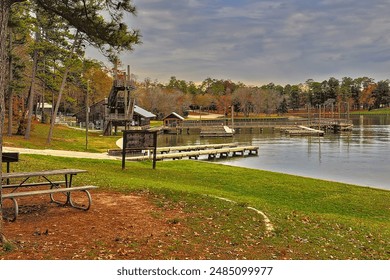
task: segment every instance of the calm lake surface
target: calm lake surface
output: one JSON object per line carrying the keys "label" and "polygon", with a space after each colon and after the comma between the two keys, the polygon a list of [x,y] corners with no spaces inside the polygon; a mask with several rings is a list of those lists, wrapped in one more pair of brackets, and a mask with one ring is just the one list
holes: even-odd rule
{"label": "calm lake surface", "polygon": [[159,146],[169,146],[235,142],[244,145],[254,145],[259,146],[259,156],[239,157],[231,157],[223,160],[217,159],[216,162],[229,165],[272,171],[315,178],[348,183],[390,190],[390,116],[384,115],[382,116],[352,116],[354,127],[352,131],[339,134],[328,133],[323,137],[299,136],[290,137],[278,132],[266,131],[262,133],[258,130],[253,132],[247,131],[242,131],[231,138],[202,138],[197,135],[167,135],[159,136]]}

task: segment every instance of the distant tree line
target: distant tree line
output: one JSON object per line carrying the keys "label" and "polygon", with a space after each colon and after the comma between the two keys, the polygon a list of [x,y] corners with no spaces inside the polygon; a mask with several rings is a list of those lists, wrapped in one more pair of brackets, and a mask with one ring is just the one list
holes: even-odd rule
{"label": "distant tree line", "polygon": [[346,110],[347,105],[350,110],[368,110],[390,106],[390,93],[389,80],[384,80],[377,82],[368,77],[356,78],[345,77],[340,80],[332,77],[321,82],[310,79],[303,83],[295,85],[289,85],[282,86],[271,83],[261,86],[248,86],[240,82],[236,83],[229,80],[222,80],[207,78],[202,83],[197,85],[193,82],[187,82],[172,76],[167,84],[163,84],[148,78],[138,84],[138,88],[135,95],[137,100],[140,104],[160,117],[168,114],[172,111],[183,114],[190,110],[204,110],[215,111],[227,115],[232,112],[247,117],[251,115],[270,114],[282,114],[290,112],[319,108],[320,106],[324,110]]}

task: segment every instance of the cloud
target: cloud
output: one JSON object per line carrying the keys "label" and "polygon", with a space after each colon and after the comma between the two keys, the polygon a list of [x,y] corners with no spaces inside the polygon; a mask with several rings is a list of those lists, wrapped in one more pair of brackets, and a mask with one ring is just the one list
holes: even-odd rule
{"label": "cloud", "polygon": [[201,81],[208,77],[234,80],[257,84],[266,82],[285,83],[299,83],[314,77],[322,77],[326,79],[332,76],[354,74],[368,75],[376,78],[388,75],[385,65],[389,62],[390,39],[388,35],[390,30],[387,1],[383,0],[364,1],[360,0],[323,0],[319,1],[305,0],[292,0],[260,1],[248,0],[240,1],[226,0],[183,0],[177,1],[159,0],[133,1],[138,9],[138,17],[128,17],[129,26],[141,29],[143,44],[135,47],[135,52],[121,55],[124,64],[130,64],[141,80],[147,77],[165,82],[172,76],[189,81]]}

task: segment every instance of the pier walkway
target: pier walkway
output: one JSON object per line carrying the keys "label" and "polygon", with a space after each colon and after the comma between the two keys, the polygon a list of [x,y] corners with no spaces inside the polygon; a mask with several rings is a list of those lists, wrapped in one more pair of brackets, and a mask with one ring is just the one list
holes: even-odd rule
{"label": "pier walkway", "polygon": [[[157,160],[172,159],[174,160],[187,158],[190,159],[197,159],[201,156],[207,156],[208,159],[223,158],[231,156],[241,156],[258,155],[259,146],[239,146],[236,144],[217,144],[215,145],[200,145],[190,146],[172,147],[158,148],[156,156]],[[150,150],[148,155],[127,157],[126,158],[127,161],[136,161],[149,160],[153,158],[152,152]]]}
{"label": "pier walkway", "polygon": [[267,119],[248,118],[244,119],[233,119],[235,120],[227,119],[203,120],[186,120],[176,127],[163,127],[164,132],[180,134],[184,132],[190,133],[190,130],[196,129],[205,131],[209,128],[227,126],[235,130],[246,129],[271,129],[275,130],[287,127],[299,126],[299,125],[320,130],[338,132],[340,131],[351,130],[353,126],[352,121],[348,119],[326,118],[296,118],[292,119],[286,118],[273,118]]}
{"label": "pier walkway", "polygon": [[157,153],[164,154],[166,154],[172,152],[184,152],[195,151],[211,149],[232,148],[234,148],[238,146],[238,144],[236,143],[227,143],[225,144],[215,144],[195,145],[182,146],[162,147],[158,147],[157,149]]}
{"label": "pier walkway", "polygon": [[283,131],[287,134],[291,136],[324,136],[325,132],[325,131],[312,128],[300,125],[299,126],[284,128],[280,130]]}

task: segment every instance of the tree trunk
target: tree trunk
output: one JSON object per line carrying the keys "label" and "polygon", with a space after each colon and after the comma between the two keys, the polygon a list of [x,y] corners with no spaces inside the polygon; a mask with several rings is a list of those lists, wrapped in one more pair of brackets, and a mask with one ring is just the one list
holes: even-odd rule
{"label": "tree trunk", "polygon": [[[7,31],[7,27],[11,3],[7,0],[0,0],[0,56],[0,165],[2,165],[2,154],[3,138],[3,134],[5,111],[5,92],[7,89],[6,77],[7,75],[7,51],[6,47]],[[0,244],[4,244],[5,238],[3,232],[3,224],[2,219],[3,215],[2,210],[2,169],[0,169]]]}
{"label": "tree trunk", "polygon": [[[75,37],[72,47],[67,60],[65,63],[67,64],[66,67],[63,77],[56,104],[51,118],[51,122],[47,140],[47,143],[50,144],[54,128],[56,117],[58,113],[59,108],[63,92],[65,88],[68,72],[69,74],[70,67],[69,62],[68,62],[71,58],[76,47],[77,43],[79,43],[79,39],[78,36],[79,32],[77,30]],[[53,98],[53,102],[54,104],[54,100]]]}
{"label": "tree trunk", "polygon": [[56,104],[51,118],[51,122],[48,136],[47,141],[48,145],[49,143],[50,145],[52,136],[55,123],[56,117],[58,113],[59,108],[62,96],[66,83],[67,76],[69,72],[69,67],[71,66],[66,66],[65,73],[64,71],[63,77]]}
{"label": "tree trunk", "polygon": [[[12,136],[13,113],[13,91],[12,86],[9,87],[8,102],[8,136]],[[11,86],[13,79],[13,64],[11,52],[13,47],[13,42],[12,31],[10,28],[9,33],[9,54],[10,52],[9,59],[9,83]]]}
{"label": "tree trunk", "polygon": [[[33,62],[32,77],[31,81],[30,92],[28,100],[27,113],[28,111],[27,118],[27,125],[25,133],[25,139],[29,139],[30,137],[32,121],[33,110],[35,93],[35,84],[36,74],[38,66],[38,52],[37,48],[35,48],[33,58]],[[35,35],[36,44],[37,43],[38,43],[40,39],[39,31],[37,31]]]}
{"label": "tree trunk", "polygon": [[[26,127],[27,113],[26,102],[24,97],[22,97],[21,107],[20,109],[22,113],[21,114],[19,120],[18,128],[16,134],[17,135],[25,135]],[[31,93],[31,88],[29,88],[27,99],[28,100]]]}

